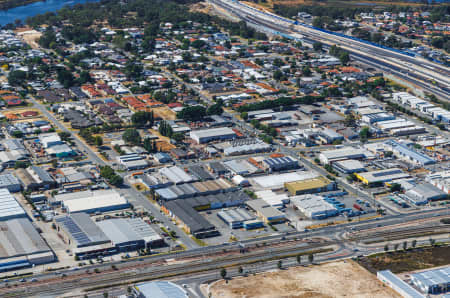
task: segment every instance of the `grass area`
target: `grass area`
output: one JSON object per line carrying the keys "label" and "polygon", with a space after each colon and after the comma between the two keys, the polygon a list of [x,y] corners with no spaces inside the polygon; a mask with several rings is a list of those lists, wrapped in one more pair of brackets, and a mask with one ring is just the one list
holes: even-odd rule
{"label": "grass area", "polygon": [[359,264],[361,265],[371,272],[376,273],[377,271],[389,269],[394,273],[408,272],[411,271],[425,269],[433,267],[446,265],[450,264],[450,246],[446,245],[445,246],[418,248],[402,251],[384,253],[358,259]]}
{"label": "grass area", "polygon": [[204,247],[202,246],[207,246],[207,243],[202,240],[197,238],[193,236],[191,236],[192,240],[194,240],[194,243],[195,241],[198,245]]}

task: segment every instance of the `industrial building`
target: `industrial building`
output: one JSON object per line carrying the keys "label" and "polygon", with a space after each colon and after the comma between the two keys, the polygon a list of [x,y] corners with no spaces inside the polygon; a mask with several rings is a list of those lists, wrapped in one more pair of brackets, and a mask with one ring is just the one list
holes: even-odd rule
{"label": "industrial building", "polygon": [[77,248],[91,246],[105,244],[110,242],[109,238],[104,234],[90,217],[87,213],[80,212],[72,214],[68,215],[65,215],[54,218],[54,220],[58,232],[71,247]]}
{"label": "industrial building", "polygon": [[20,181],[12,174],[3,174],[5,175],[0,175],[0,188],[5,188],[9,190],[7,191],[13,192],[17,192],[21,191],[22,187]]}
{"label": "industrial building", "polygon": [[133,287],[133,291],[134,297],[139,298],[189,298],[188,293],[181,287],[171,282],[167,281],[153,281],[145,283],[138,284]]}
{"label": "industrial building", "polygon": [[97,225],[104,234],[110,239],[112,244],[116,247],[119,252],[130,251],[145,248],[155,248],[164,245],[164,239],[148,224],[143,220],[139,218],[120,218],[118,219],[110,219],[97,222]]}
{"label": "industrial building", "polygon": [[199,130],[191,131],[190,134],[190,138],[192,139],[199,144],[220,140],[228,140],[236,138],[236,133],[231,129],[227,127],[220,127],[222,128],[218,128]]}
{"label": "industrial building", "polygon": [[42,189],[48,189],[52,188],[56,186],[56,181],[43,169],[37,166],[32,166],[25,169],[21,168],[17,169],[16,172],[17,177],[19,178],[23,185],[24,189],[28,191],[32,191]]}
{"label": "industrial building", "polygon": [[193,165],[189,167],[188,168],[189,172],[200,180],[210,180],[214,179],[214,176],[210,173],[207,171],[206,171],[204,167],[200,165]]}
{"label": "industrial building", "polygon": [[185,172],[184,170],[177,166],[173,166],[171,167],[166,167],[159,169],[159,173],[175,184],[179,184],[191,182],[196,181],[198,180],[191,175]]}
{"label": "industrial building", "polygon": [[338,215],[338,211],[336,207],[332,204],[326,201],[322,196],[311,194],[305,194],[307,195],[294,196],[290,198],[290,200],[294,206],[300,210],[303,214],[309,218],[314,219],[323,219],[334,216]]}
{"label": "industrial building", "polygon": [[369,152],[363,149],[359,148],[347,147],[342,148],[338,149],[324,151],[320,153],[319,158],[320,162],[324,164],[330,164],[334,162],[343,160],[352,159],[357,159],[357,160],[373,158],[373,155]]}
{"label": "industrial building", "polygon": [[248,186],[250,185],[249,180],[240,175],[236,175],[232,178],[232,182],[236,185],[243,187]]}
{"label": "industrial building", "polygon": [[263,200],[261,199],[254,199],[246,202],[246,203],[250,208],[256,212],[258,216],[262,218],[266,223],[273,223],[284,222],[286,219],[285,214],[273,207],[268,204]]}
{"label": "industrial building", "polygon": [[253,220],[257,217],[250,215],[246,210],[238,208],[239,209],[236,209],[224,210],[217,213],[218,217],[220,218],[232,229],[242,228],[244,226],[244,222],[251,220]]}
{"label": "industrial building", "polygon": [[423,205],[428,203],[428,202],[446,198],[447,194],[441,190],[431,184],[427,183],[421,183],[407,190],[405,193],[406,198],[412,203],[416,205]]}
{"label": "industrial building", "polygon": [[434,269],[416,273],[410,275],[412,283],[424,293],[429,294],[438,294],[445,293],[450,291],[450,267],[444,267],[446,268]]}
{"label": "industrial building", "polygon": [[18,269],[51,262],[55,260],[54,254],[30,221],[26,218],[17,218],[0,222],[0,271],[14,270]]}
{"label": "industrial building", "polygon": [[442,172],[437,172],[429,174],[426,178],[426,181],[448,194],[450,194],[450,171],[440,171]]}
{"label": "industrial building", "polygon": [[22,207],[8,190],[7,188],[1,188],[0,191],[0,221],[5,220],[16,218],[26,217],[27,216],[25,211]]}
{"label": "industrial building", "polygon": [[299,171],[295,172],[285,173],[279,174],[275,174],[255,177],[250,180],[251,184],[259,187],[263,189],[270,189],[274,190],[279,189],[283,189],[285,184],[289,182],[306,180],[318,177],[320,175],[315,172],[309,171]]}
{"label": "industrial building", "polygon": [[407,178],[411,176],[407,173],[398,168],[389,168],[391,169],[386,169],[375,171],[355,174],[357,178],[365,184],[367,185],[384,183],[386,182],[390,182],[399,179]]}
{"label": "industrial building", "polygon": [[[229,156],[257,153],[270,152],[272,149],[272,145],[268,144],[257,138],[249,139],[236,140],[225,143],[220,145],[223,149],[224,155]],[[214,146],[217,148],[220,146],[216,145]]]}
{"label": "industrial building", "polygon": [[230,172],[229,171],[223,164],[224,163],[218,162],[211,162],[210,164],[209,162],[208,168],[211,172],[219,176],[224,175]]}
{"label": "industrial building", "polygon": [[421,294],[407,283],[398,277],[389,270],[385,270],[381,271],[377,271],[377,278],[384,283],[400,294],[402,296],[406,298],[425,298],[426,296]]}
{"label": "industrial building", "polygon": [[393,140],[385,141],[385,145],[394,153],[394,155],[398,158],[412,163],[418,165],[423,166],[433,164],[437,162],[430,157],[413,149],[412,149],[405,145],[400,143]]}
{"label": "industrial building", "polygon": [[328,191],[332,191],[336,189],[336,183],[324,177],[320,176],[315,178],[299,181],[288,182],[284,185],[291,195],[299,195],[303,194],[323,192]]}
{"label": "industrial building", "polygon": [[365,167],[364,166],[361,162],[357,160],[353,160],[349,159],[350,160],[345,160],[334,162],[332,165],[333,168],[342,173],[346,174],[357,173],[366,171]]}
{"label": "industrial building", "polygon": [[126,199],[119,193],[116,190],[110,189],[108,190],[86,191],[56,195],[53,199],[55,203],[60,203],[68,213],[83,212],[90,213],[111,211],[129,208],[130,205]]}
{"label": "industrial building", "polygon": [[298,160],[295,159],[289,156],[282,156],[284,157],[269,158],[265,159],[262,161],[262,165],[265,170],[274,171],[282,171],[287,170],[298,169],[299,165]]}
{"label": "industrial building", "polygon": [[230,160],[228,161],[224,161],[223,164],[229,169],[231,173],[235,175],[248,176],[254,174],[259,171],[261,170],[245,160]]}
{"label": "industrial building", "polygon": [[213,195],[193,197],[193,198],[182,199],[163,201],[161,208],[164,212],[175,219],[178,223],[182,225],[186,231],[198,238],[204,238],[218,235],[219,233],[214,225],[209,222],[198,213],[198,211],[212,209],[217,209],[236,206],[240,206],[250,198],[243,192],[235,191],[236,192],[220,193]]}
{"label": "industrial building", "polygon": [[263,191],[259,191],[255,192],[255,194],[258,198],[263,200],[268,204],[273,207],[277,208],[281,208],[286,204],[288,204],[290,200],[286,193],[278,194],[276,193],[271,190],[261,190]]}
{"label": "industrial building", "polygon": [[141,155],[134,153],[130,154],[129,154],[118,156],[117,159],[118,163],[120,164],[128,170],[135,170],[144,169],[148,167],[149,166],[149,162],[142,157]]}
{"label": "industrial building", "polygon": [[198,196],[216,194],[222,192],[226,192],[235,190],[237,188],[235,186],[225,179],[219,178],[220,179],[199,182],[189,183],[177,185],[173,185],[165,188],[160,188],[155,191],[161,200],[168,200],[183,199]]}

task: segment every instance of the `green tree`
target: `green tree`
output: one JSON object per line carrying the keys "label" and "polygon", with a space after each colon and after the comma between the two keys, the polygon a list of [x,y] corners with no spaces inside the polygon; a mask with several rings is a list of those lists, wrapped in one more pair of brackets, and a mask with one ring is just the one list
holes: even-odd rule
{"label": "green tree", "polygon": [[365,142],[366,141],[370,138],[371,134],[370,132],[370,128],[366,126],[362,127],[359,134],[360,136],[361,141]]}
{"label": "green tree", "polygon": [[411,244],[413,248],[415,248],[417,244],[417,240],[413,239],[415,240],[412,240],[412,244]]}
{"label": "green tree", "polygon": [[313,47],[314,50],[317,51],[322,51],[323,44],[320,42],[314,42]]}
{"label": "green tree", "polygon": [[179,132],[175,133],[174,133],[171,138],[177,142],[177,143],[181,143],[184,139],[185,137],[183,133]]}
{"label": "green tree", "polygon": [[191,121],[198,121],[203,119],[206,115],[206,110],[204,107],[200,106],[188,106],[190,107],[186,107],[182,110],[177,113],[177,118],[186,120]]}
{"label": "green tree", "polygon": [[103,145],[103,140],[101,136],[95,136],[94,138],[94,142],[95,146],[99,147]]}
{"label": "green tree", "polygon": [[17,70],[12,70],[8,75],[8,83],[12,86],[17,86],[22,84],[26,81],[27,77],[27,73],[25,71]]}
{"label": "green tree", "polygon": [[221,115],[223,113],[222,102],[218,102],[218,103],[212,105],[206,110],[206,114],[209,115]]}
{"label": "green tree", "polygon": [[141,142],[141,137],[139,133],[136,129],[128,128],[130,129],[126,129],[122,136],[122,139],[127,143],[135,145],[139,145]]}
{"label": "green tree", "polygon": [[227,272],[225,268],[222,268],[220,272],[220,274],[223,280],[224,279],[225,279],[227,275]]}
{"label": "green tree", "polygon": [[277,265],[278,269],[282,269],[282,260],[279,260],[277,263]]}
{"label": "green tree", "polygon": [[169,123],[168,123],[164,120],[160,122],[159,127],[158,129],[161,135],[169,137],[169,138],[172,137],[173,133],[173,130]]}
{"label": "green tree", "polygon": [[240,115],[241,118],[245,120],[248,120],[248,112],[242,112]]}

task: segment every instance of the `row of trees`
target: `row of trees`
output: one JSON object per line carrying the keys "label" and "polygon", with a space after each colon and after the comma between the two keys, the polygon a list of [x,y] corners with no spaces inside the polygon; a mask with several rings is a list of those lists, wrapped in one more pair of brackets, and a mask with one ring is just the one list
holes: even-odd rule
{"label": "row of trees", "polygon": [[297,104],[310,104],[324,100],[323,97],[317,96],[305,96],[303,97],[281,97],[275,100],[267,100],[255,103],[248,104],[240,106],[238,110],[240,113],[258,110],[276,108],[285,106],[289,106]]}

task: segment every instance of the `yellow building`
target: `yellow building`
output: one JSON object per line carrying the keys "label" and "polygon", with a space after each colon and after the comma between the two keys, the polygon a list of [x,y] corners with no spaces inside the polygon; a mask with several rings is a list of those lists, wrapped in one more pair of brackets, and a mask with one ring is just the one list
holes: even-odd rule
{"label": "yellow building", "polygon": [[331,191],[336,189],[336,183],[324,177],[320,176],[315,178],[298,181],[288,182],[283,185],[288,190],[291,195],[298,195],[312,193],[322,192],[327,191]]}

